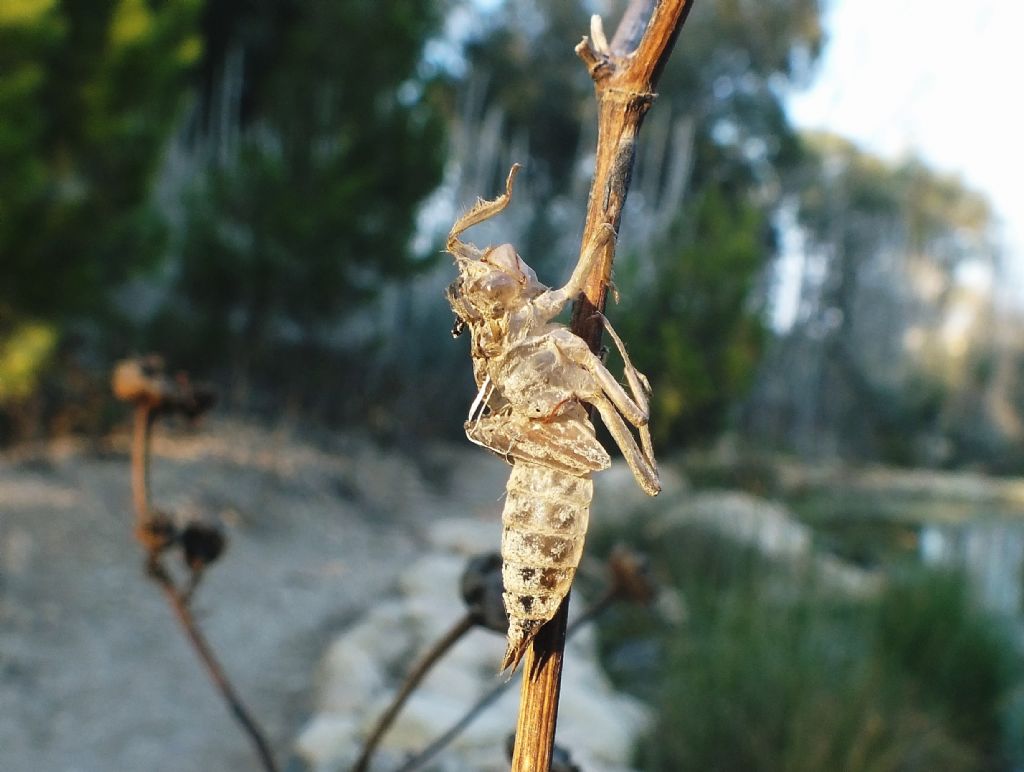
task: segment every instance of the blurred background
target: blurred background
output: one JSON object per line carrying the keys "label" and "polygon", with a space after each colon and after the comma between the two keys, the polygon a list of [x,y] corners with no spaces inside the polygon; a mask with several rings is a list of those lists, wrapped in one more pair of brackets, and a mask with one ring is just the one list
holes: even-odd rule
{"label": "blurred background", "polygon": [[[596,11],[613,30],[624,2],[504,0],[1,0],[0,5],[0,444],[0,680],[7,688],[3,737],[10,769],[160,768],[153,754],[168,737],[215,769],[245,768],[248,757],[168,702],[159,726],[129,729],[158,687],[135,683],[138,699],[82,728],[67,699],[111,700],[129,665],[147,673],[180,656],[182,680],[201,681],[172,631],[141,647],[131,643],[141,613],[164,625],[166,609],[128,611],[110,601],[139,571],[127,529],[126,411],[109,395],[110,366],[125,355],[153,352],[219,388],[218,418],[198,428],[175,427],[156,448],[155,491],[189,516],[215,517],[233,533],[222,586],[208,587],[212,632],[231,650],[249,639],[255,608],[291,606],[241,675],[282,748],[325,706],[315,664],[331,637],[348,628],[425,542],[432,515],[495,523],[502,472],[461,475],[477,456],[458,445],[473,388],[465,340],[452,341],[444,288],[455,275],[442,238],[475,197],[496,195],[512,162],[524,164],[511,208],[468,236],[478,244],[512,242],[548,285],[565,280],[578,252],[596,132],[592,82],[572,51]],[[681,35],[642,133],[613,277],[620,299],[607,313],[654,386],[651,427],[669,485],[654,504],[628,497],[620,474],[588,549],[599,557],[620,539],[645,549],[677,612],[620,611],[603,618],[592,646],[609,683],[648,710],[618,762],[594,760],[585,769],[1024,770],[1024,693],[1021,686],[1024,577],[1024,201],[1017,191],[1024,120],[1011,73],[1024,71],[1024,9],[986,0],[957,15],[920,0],[894,7],[879,0],[698,0]],[[88,650],[89,674],[52,678],[53,662]],[[307,752],[309,768],[337,769],[346,743],[335,739],[335,754]],[[277,594],[250,598],[253,572]],[[157,606],[154,588],[140,587],[136,603]],[[200,681],[194,701],[214,701]]]}

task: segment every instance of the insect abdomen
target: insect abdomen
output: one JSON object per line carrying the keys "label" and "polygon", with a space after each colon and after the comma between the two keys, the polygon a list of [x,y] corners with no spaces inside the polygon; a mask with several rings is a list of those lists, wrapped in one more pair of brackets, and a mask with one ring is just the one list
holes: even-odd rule
{"label": "insect abdomen", "polygon": [[507,497],[503,512],[503,531],[501,551],[503,561],[504,601],[509,620],[508,647],[501,669],[516,667],[536,632],[555,615],[562,600],[568,592],[583,549],[593,491],[593,483],[589,476],[579,477],[546,467],[517,460],[513,467],[507,486]]}

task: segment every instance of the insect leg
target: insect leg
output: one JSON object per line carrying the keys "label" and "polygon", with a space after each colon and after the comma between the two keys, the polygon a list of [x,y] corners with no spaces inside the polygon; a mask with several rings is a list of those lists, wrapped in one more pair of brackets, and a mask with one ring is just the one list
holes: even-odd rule
{"label": "insect leg", "polygon": [[[561,354],[575,364],[583,368],[592,375],[598,388],[598,397],[602,394],[609,399],[628,422],[638,427],[644,427],[648,422],[649,414],[645,394],[637,401],[633,400],[596,355],[594,355],[578,337],[570,338],[552,339],[553,344]],[[593,403],[593,394],[577,394],[580,398]]]}
{"label": "insect leg", "polygon": [[648,413],[647,398],[651,393],[651,386],[645,375],[635,368],[626,350],[625,345],[604,314],[598,312],[594,315],[600,318],[606,330],[612,339],[624,362],[624,371],[635,400]]}
{"label": "insect leg", "polygon": [[481,416],[486,405],[490,392],[493,388],[490,377],[488,374],[482,384],[471,406],[467,417],[467,421],[472,421],[475,413],[480,410]]}
{"label": "insect leg", "polygon": [[610,223],[604,223],[600,228],[596,237],[582,255],[580,260],[567,283],[562,289],[573,298],[582,291],[587,277],[591,272],[594,264],[600,257],[602,252],[609,243],[614,242],[616,235],[614,228]]}
{"label": "insect leg", "polygon": [[588,399],[599,412],[605,425],[622,452],[625,459],[640,487],[650,496],[657,495],[661,489],[656,463],[649,447],[650,442],[649,431],[645,441],[643,437],[646,427],[641,428],[643,448],[639,447],[614,405],[605,397],[598,395]]}
{"label": "insect leg", "polygon": [[561,312],[567,302],[575,300],[583,290],[585,279],[609,242],[614,240],[615,234],[613,227],[609,224],[605,224],[599,231],[598,235],[582,255],[568,282],[561,288],[547,291],[533,301],[533,305],[539,317],[546,320],[551,319]]}
{"label": "insect leg", "polygon": [[[651,387],[647,378],[643,373],[636,369],[629,357],[623,342],[606,317],[599,312],[595,315],[600,317],[605,328],[612,339],[623,360],[625,375],[634,399],[642,411],[649,416],[650,412],[648,399],[651,392]],[[645,453],[650,459],[654,460],[653,447],[649,429],[646,423],[639,427],[642,447]]]}

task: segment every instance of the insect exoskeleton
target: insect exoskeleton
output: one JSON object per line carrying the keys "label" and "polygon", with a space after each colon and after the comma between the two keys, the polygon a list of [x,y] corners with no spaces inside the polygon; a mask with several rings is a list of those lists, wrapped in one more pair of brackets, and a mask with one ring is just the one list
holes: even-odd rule
{"label": "insect exoskeleton", "polygon": [[508,647],[500,669],[514,668],[525,652],[526,647],[543,624],[553,617],[569,590],[582,554],[594,485],[589,476],[575,476],[537,464],[520,461],[514,464],[507,487],[507,498],[502,517],[503,527],[501,550],[503,560],[504,602],[509,618]]}
{"label": "insect exoskeleton", "polygon": [[[598,441],[583,402],[597,409],[642,489],[654,496],[660,489],[647,422],[649,383],[633,366],[619,337],[604,319],[606,328],[622,355],[629,394],[579,337],[553,320],[581,291],[584,281],[613,233],[610,227],[602,228],[598,239],[586,247],[566,286],[549,290],[509,243],[481,249],[458,238],[465,229],[497,214],[508,205],[518,166],[512,168],[503,195],[492,201],[480,201],[452,227],[447,244],[460,273],[446,293],[457,319],[454,331],[469,328],[474,375],[478,390],[465,425],[468,439],[495,452],[513,464],[503,515],[502,551],[505,607],[509,617],[508,649],[501,668],[515,668],[538,630],[554,616],[570,587],[583,548],[592,494],[591,473],[609,467],[610,458]],[[638,444],[627,424],[634,426],[640,436]]]}

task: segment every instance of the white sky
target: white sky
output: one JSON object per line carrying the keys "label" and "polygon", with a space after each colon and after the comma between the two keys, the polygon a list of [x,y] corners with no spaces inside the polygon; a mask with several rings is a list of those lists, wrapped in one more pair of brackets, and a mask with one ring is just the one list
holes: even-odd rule
{"label": "white sky", "polygon": [[939,171],[961,175],[969,186],[987,195],[1003,224],[1006,263],[1015,276],[1014,293],[1024,286],[1024,105],[1024,3],[1020,0],[981,0],[959,3],[947,0],[831,0],[826,15],[827,45],[811,88],[790,98],[790,114],[799,127],[831,130],[884,157],[895,159],[914,152]]}

